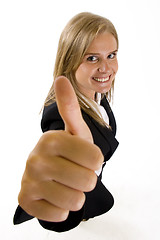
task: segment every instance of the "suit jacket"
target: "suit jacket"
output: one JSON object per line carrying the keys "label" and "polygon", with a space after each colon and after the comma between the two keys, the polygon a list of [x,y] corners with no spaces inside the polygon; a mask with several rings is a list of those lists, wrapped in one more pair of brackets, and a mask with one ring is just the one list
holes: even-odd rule
{"label": "suit jacket", "polygon": [[[88,219],[102,214],[110,210],[114,204],[114,200],[111,194],[106,188],[101,181],[102,177],[102,173],[98,176],[97,183],[95,189],[90,192],[85,193],[86,197],[85,203],[81,210],[77,211],[70,211],[68,218],[65,221],[56,223],[54,222],[50,222],[39,220],[40,225],[47,229],[59,232],[67,231],[75,227],[84,219]],[[92,118],[83,111],[82,112],[83,117],[89,128],[92,134],[94,142],[101,150],[104,156],[104,162],[103,166],[102,171],[106,163],[111,157],[119,144],[115,137],[116,131],[116,124],[114,116],[112,111],[106,98],[102,98],[101,104],[105,109],[108,115],[109,119],[109,123],[112,129],[112,130],[102,126],[98,123]],[[44,132],[50,130],[57,130],[64,129],[64,123],[58,111],[56,103],[54,103],[44,108],[41,124],[42,131]],[[28,215],[19,205],[14,216],[14,224],[18,224],[33,218],[33,216]]]}

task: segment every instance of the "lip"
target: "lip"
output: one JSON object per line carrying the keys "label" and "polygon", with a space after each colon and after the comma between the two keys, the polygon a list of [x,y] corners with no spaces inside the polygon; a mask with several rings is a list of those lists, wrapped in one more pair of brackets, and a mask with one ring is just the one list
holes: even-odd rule
{"label": "lip", "polygon": [[92,79],[96,82],[101,83],[105,83],[109,81],[111,76],[110,74],[109,76],[105,77],[92,77]]}

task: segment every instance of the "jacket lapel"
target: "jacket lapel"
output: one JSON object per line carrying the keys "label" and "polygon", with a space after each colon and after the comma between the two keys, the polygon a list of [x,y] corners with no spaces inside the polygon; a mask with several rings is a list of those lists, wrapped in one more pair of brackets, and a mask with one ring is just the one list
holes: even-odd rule
{"label": "jacket lapel", "polygon": [[92,118],[90,119],[96,127],[98,130],[103,136],[106,140],[110,146],[111,152],[110,151],[110,156],[112,155],[118,146],[119,143],[115,137],[116,131],[116,122],[112,111],[107,100],[105,99],[107,98],[103,98],[101,102],[101,104],[105,109],[108,115],[109,119],[109,123],[112,129],[113,130],[111,130],[106,127],[101,126],[100,124],[93,119]]}
{"label": "jacket lapel", "polygon": [[113,114],[112,110],[106,98],[104,97],[101,102],[101,104],[105,109],[108,115],[109,119],[109,125],[110,125],[112,129],[112,132],[115,136],[116,134],[116,123],[115,118]]}

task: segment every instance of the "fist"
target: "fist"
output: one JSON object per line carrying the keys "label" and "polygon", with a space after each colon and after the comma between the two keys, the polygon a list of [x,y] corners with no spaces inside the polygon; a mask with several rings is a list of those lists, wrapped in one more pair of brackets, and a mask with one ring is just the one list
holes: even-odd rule
{"label": "fist", "polygon": [[18,198],[19,204],[27,213],[42,220],[56,222],[60,222],[66,220],[70,211],[77,211],[81,209],[85,201],[85,196],[84,192],[92,191],[96,187],[97,178],[95,171],[99,169],[103,162],[103,156],[100,149],[94,144],[90,130],[83,119],[81,113],[77,98],[72,86],[68,79],[64,77],[58,77],[55,81],[55,88],[57,105],[62,118],[65,124],[65,130],[55,131],[49,131],[43,134],[28,158],[22,180],[20,193]]}

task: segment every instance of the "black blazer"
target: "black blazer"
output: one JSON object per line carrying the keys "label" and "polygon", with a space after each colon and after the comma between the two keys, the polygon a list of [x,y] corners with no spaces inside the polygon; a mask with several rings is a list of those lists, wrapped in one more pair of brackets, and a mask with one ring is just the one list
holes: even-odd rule
{"label": "black blazer", "polygon": [[[39,222],[44,228],[58,232],[67,231],[75,227],[84,219],[88,219],[102,214],[110,210],[114,204],[114,200],[111,194],[106,188],[101,181],[102,177],[102,172],[98,177],[97,182],[95,189],[90,192],[85,193],[86,197],[85,203],[81,210],[73,212],[71,210],[68,217],[66,221],[56,223],[54,222],[50,222],[39,220]],[[85,121],[89,127],[93,137],[94,142],[101,150],[104,156],[104,161],[103,168],[108,160],[110,159],[119,144],[115,137],[116,131],[116,124],[114,116],[112,111],[106,98],[102,98],[101,104],[105,109],[109,117],[109,123],[112,129],[112,130],[109,129],[100,125],[92,118],[83,111],[82,112],[83,117]],[[57,130],[64,129],[64,123],[58,111],[56,103],[54,103],[49,106],[44,108],[41,124],[42,131],[44,132],[50,130]],[[19,205],[14,216],[14,224],[18,224],[33,218],[33,216],[28,215]]]}

